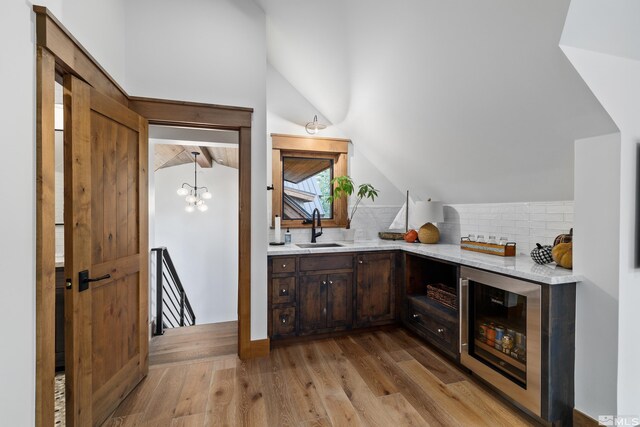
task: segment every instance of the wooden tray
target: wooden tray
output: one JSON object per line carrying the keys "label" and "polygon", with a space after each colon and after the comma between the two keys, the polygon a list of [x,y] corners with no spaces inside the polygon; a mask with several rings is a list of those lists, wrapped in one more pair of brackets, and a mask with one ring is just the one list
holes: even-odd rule
{"label": "wooden tray", "polygon": [[397,232],[388,232],[384,231],[386,232],[379,232],[378,234],[380,239],[389,240],[401,240],[405,237],[404,236],[405,233]]}
{"label": "wooden tray", "polygon": [[471,241],[467,238],[463,237],[460,244],[461,245],[461,249],[471,251],[487,254],[500,256],[507,257],[516,256],[516,242],[509,242],[505,245],[494,244]]}

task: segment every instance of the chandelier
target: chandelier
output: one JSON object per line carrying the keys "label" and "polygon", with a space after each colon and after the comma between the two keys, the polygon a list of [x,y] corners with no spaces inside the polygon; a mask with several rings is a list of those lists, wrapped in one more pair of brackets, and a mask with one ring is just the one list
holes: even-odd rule
{"label": "chandelier", "polygon": [[195,211],[197,209],[202,212],[208,210],[208,207],[204,201],[212,198],[212,194],[209,192],[207,187],[197,187],[197,157],[200,153],[196,152],[192,152],[194,159],[194,184],[193,186],[187,183],[183,183],[181,187],[177,191],[178,196],[184,197],[187,204],[185,211],[190,213]]}

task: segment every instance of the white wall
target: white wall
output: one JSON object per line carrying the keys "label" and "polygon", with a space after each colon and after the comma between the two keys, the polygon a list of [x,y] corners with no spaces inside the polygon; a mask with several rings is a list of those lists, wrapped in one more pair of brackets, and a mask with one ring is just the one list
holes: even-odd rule
{"label": "white wall", "polygon": [[[11,284],[11,296],[0,301],[0,322],[13,325],[5,331],[5,339],[11,343],[12,351],[0,354],[0,410],[4,424],[26,426],[34,424],[35,392],[35,156],[35,38],[34,18],[31,1],[10,1],[3,3],[0,18],[0,37],[8,42],[3,45],[3,51],[7,58],[11,58],[11,67],[0,67],[0,76],[5,83],[4,101],[0,107],[0,123],[6,136],[2,143],[7,158],[13,159],[0,169],[0,179],[4,184],[0,189],[0,196],[21,209],[3,209],[0,248],[0,266],[6,284]],[[105,2],[94,0],[90,1],[66,0],[63,8],[61,0],[43,0],[36,3],[51,6],[65,25],[78,30],[77,39],[96,50],[100,60],[108,71],[117,76],[122,59],[116,54],[123,51],[119,34],[123,33],[123,21],[103,18],[117,15],[123,0]],[[81,15],[70,13],[66,19],[61,15],[64,10],[86,10]],[[21,190],[16,192],[14,183],[21,183]],[[99,9],[102,14],[92,13]]]}
{"label": "white wall", "polygon": [[[637,226],[639,213],[637,208],[638,176],[638,154],[640,143],[640,103],[640,46],[640,31],[635,18],[640,15],[640,2],[632,0],[619,0],[615,2],[603,2],[595,0],[572,0],[561,42],[562,49],[598,99],[613,119],[620,130],[619,186],[619,227],[611,226],[607,232],[619,235],[618,341],[617,356],[618,363],[617,380],[617,413],[624,415],[640,415],[640,401],[636,387],[640,382],[640,366],[637,361],[637,356],[640,352],[640,338],[637,331],[637,311],[640,304],[640,267],[637,263],[639,241]],[[593,172],[598,176],[606,175],[607,171],[599,168]],[[592,215],[597,216],[598,212],[593,210]]]}
{"label": "white wall", "polygon": [[[573,143],[575,139],[612,132],[615,126],[557,46],[570,0],[547,0],[531,2],[462,0],[453,2],[410,0],[398,4],[380,0],[326,1],[315,15],[316,3],[294,0],[262,0],[268,17],[268,60],[307,100],[354,142],[354,146],[400,191],[409,189],[449,203],[470,203],[573,200]],[[547,185],[534,185],[542,176]]]}
{"label": "white wall", "polygon": [[61,20],[66,27],[74,36],[118,83],[126,89],[125,60],[125,46],[127,42],[125,22],[125,6],[126,0],[111,0],[107,1],[101,0],[59,0],[62,4],[62,14],[56,17]]}
{"label": "white wall", "polygon": [[[305,129],[306,123],[312,120],[314,115],[318,115],[318,120],[328,126],[317,135],[320,137],[351,138],[338,127],[333,125],[296,89],[274,68],[270,64],[267,69],[267,134],[278,133],[305,136],[309,136]],[[404,201],[404,191],[397,188],[381,172],[378,166],[371,162],[360,148],[362,141],[353,139],[349,147],[349,167],[348,171],[357,184],[370,183],[380,191],[380,196],[374,204],[368,201],[362,202],[362,206],[378,207],[401,206]],[[271,184],[271,138],[268,137],[267,167],[268,179]],[[271,214],[271,194],[269,194],[269,218]]]}
{"label": "white wall", "polygon": [[167,247],[195,313],[197,324],[201,324],[237,320],[238,240],[238,170],[215,164],[212,168],[198,169],[198,185],[207,187],[214,197],[206,202],[209,208],[206,212],[187,213],[184,209],[185,205],[184,198],[177,196],[176,190],[184,182],[193,183],[193,165],[185,164],[155,171],[155,231],[155,245]]}
{"label": "white wall", "polygon": [[134,0],[126,3],[126,72],[128,92],[134,95],[249,107],[254,108],[252,128],[252,298],[251,339],[261,339],[267,336],[266,320],[267,316],[266,255],[267,238],[266,145],[266,65],[265,18],[263,11],[252,0],[222,1],[191,0],[178,2],[167,0]]}
{"label": "white wall", "polygon": [[619,251],[620,235],[616,232],[620,225],[620,134],[614,134],[575,141],[575,189],[574,272],[585,278],[576,288],[576,332],[575,407],[595,419],[600,415],[617,413],[617,389],[618,309]]}
{"label": "white wall", "polygon": [[[6,135],[1,144],[4,152],[13,160],[0,169],[0,198],[9,201],[20,209],[3,209],[1,216],[0,269],[3,273],[5,286],[11,286],[8,297],[0,299],[0,321],[4,324],[13,326],[5,329],[4,339],[10,344],[11,351],[2,351],[0,355],[0,411],[5,422],[14,425],[32,425],[34,421],[35,341],[35,113],[34,105],[35,93],[35,60],[33,19],[30,4],[23,2],[14,1],[3,4],[0,20],[0,37],[8,42],[3,44],[3,51],[7,58],[11,58],[11,66],[0,67],[0,76],[5,83],[4,101],[0,107],[0,122]],[[15,183],[21,183],[21,191],[15,191]]]}

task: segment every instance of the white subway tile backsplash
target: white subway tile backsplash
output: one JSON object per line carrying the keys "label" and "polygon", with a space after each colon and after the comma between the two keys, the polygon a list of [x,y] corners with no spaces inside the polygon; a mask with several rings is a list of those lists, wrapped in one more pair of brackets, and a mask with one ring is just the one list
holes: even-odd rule
{"label": "white subway tile backsplash", "polygon": [[[520,253],[528,254],[536,243],[547,244],[552,244],[555,237],[559,234],[567,232],[572,227],[573,219],[573,201],[568,201],[552,202],[506,203],[482,204],[448,205],[449,214],[445,216],[445,224],[439,224],[442,240],[447,243],[458,243],[461,237],[471,234],[489,236],[506,237],[511,241],[515,241]],[[486,212],[500,216],[496,219],[487,220]]]}
{"label": "white subway tile backsplash", "polygon": [[569,205],[561,204],[560,205],[556,205],[548,206],[547,209],[547,213],[573,213],[573,205]]}
{"label": "white subway tile backsplash", "polygon": [[[479,204],[458,204],[445,206],[444,222],[438,224],[442,243],[458,244],[462,236],[471,234],[489,236],[503,237],[516,242],[519,253],[528,254],[536,243],[551,244],[557,235],[568,232],[573,225],[573,201],[568,201],[554,202],[503,203]],[[401,206],[383,206],[367,205],[359,208],[351,226],[356,229],[355,240],[376,239],[379,231],[387,230]],[[318,241],[343,240],[343,229],[326,229]],[[308,229],[291,229],[293,243],[310,241],[310,233]],[[269,241],[273,240],[273,229],[269,229]]]}
{"label": "white subway tile backsplash", "polygon": [[531,231],[535,231],[532,229],[545,229],[546,227],[546,223],[544,220],[536,221],[533,220],[529,221],[529,228],[533,230]]}
{"label": "white subway tile backsplash", "polygon": [[557,230],[559,231],[568,232],[570,228],[572,228],[573,225],[571,223],[562,221],[549,221],[551,222],[547,222],[547,229]]}

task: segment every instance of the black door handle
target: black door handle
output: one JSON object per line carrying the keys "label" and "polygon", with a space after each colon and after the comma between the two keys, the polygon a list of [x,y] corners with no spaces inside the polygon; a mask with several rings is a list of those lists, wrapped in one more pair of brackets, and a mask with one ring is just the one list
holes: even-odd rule
{"label": "black door handle", "polygon": [[104,280],[111,278],[111,274],[106,274],[102,276],[95,278],[89,278],[89,270],[84,270],[79,273],[79,292],[86,291],[89,287],[89,283]]}

